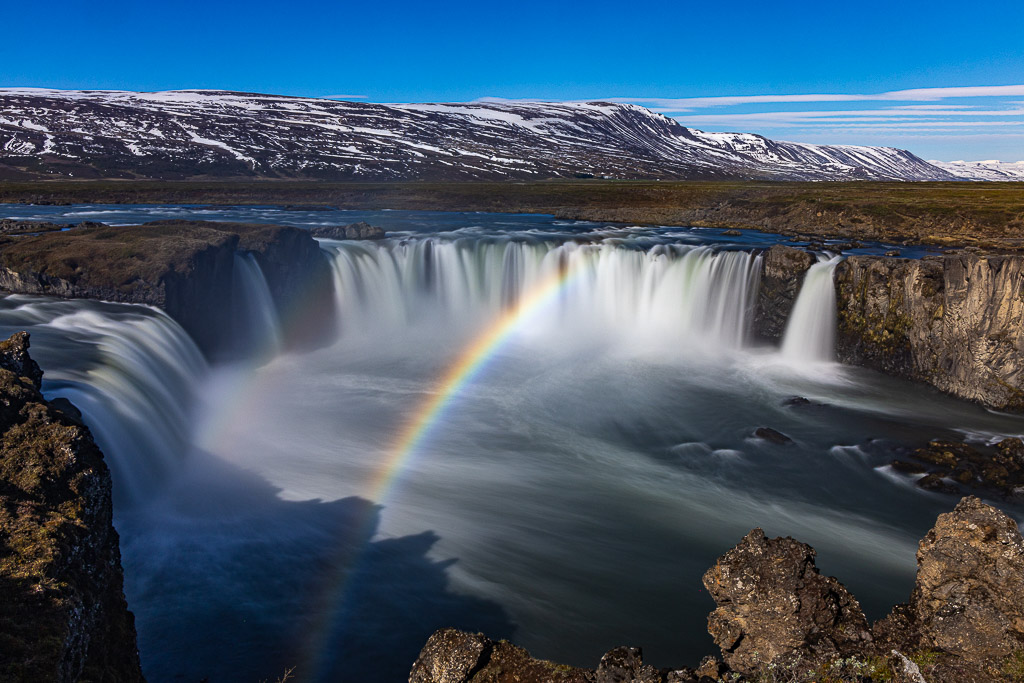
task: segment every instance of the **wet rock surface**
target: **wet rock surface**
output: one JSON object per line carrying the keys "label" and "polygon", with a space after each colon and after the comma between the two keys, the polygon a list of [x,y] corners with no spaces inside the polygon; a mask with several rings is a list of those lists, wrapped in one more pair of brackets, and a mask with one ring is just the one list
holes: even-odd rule
{"label": "wet rock surface", "polygon": [[[581,681],[607,683],[729,682],[734,683],[886,682],[909,683],[981,683],[1021,680],[1024,673],[1024,541],[1013,518],[973,497],[966,497],[949,513],[942,514],[918,547],[918,575],[908,603],[895,606],[890,614],[870,627],[856,600],[837,579],[821,575],[815,565],[815,550],[791,538],[768,538],[760,528],[752,531],[735,547],[724,554],[704,576],[704,584],[718,606],[708,618],[708,628],[722,652],[722,660],[706,656],[697,669],[656,669],[644,664],[639,648],[623,647],[607,652],[596,669],[582,669],[534,659],[524,649],[450,629],[436,632],[421,653],[409,679],[411,683],[452,683]],[[1017,457],[1022,444],[1012,443],[1003,448]]]}
{"label": "wet rock surface", "polygon": [[776,445],[785,445],[794,443],[792,438],[770,427],[758,427],[753,434],[754,438],[760,439]]}
{"label": "wet rock surface", "polygon": [[314,237],[341,240],[376,240],[385,238],[385,231],[381,228],[361,221],[356,223],[340,226],[326,226],[314,227],[310,231]]}
{"label": "wet rock surface", "polygon": [[111,484],[109,471],[88,429],[50,405],[39,391],[42,374],[28,355],[28,334],[20,333],[0,343],[0,681],[99,681],[126,682],[142,680],[133,617],[125,602],[118,536],[112,525]]}
{"label": "wet rock surface", "polygon": [[1024,489],[1024,440],[1012,437],[1004,439],[993,446],[977,445],[945,440],[935,440],[906,454],[903,458],[892,461],[891,467],[898,472],[910,475],[924,474],[917,482],[918,486],[930,490],[954,494],[972,490],[981,490],[1004,496],[1019,496]]}
{"label": "wet rock surface", "polygon": [[752,327],[755,336],[767,340],[781,340],[786,324],[795,302],[807,271],[814,262],[814,257],[805,250],[783,245],[774,245],[765,252],[762,258],[762,272],[755,305]]}

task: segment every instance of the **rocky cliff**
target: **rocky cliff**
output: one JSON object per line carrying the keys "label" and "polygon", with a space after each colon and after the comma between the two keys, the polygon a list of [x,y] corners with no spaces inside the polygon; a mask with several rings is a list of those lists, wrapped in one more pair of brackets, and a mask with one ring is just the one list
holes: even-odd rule
{"label": "rocky cliff", "polygon": [[112,526],[111,481],[109,471],[88,429],[69,414],[48,403],[40,393],[41,371],[28,354],[28,335],[22,332],[0,343],[0,590],[0,680],[24,682],[52,681],[59,682],[89,681],[115,683],[142,681],[133,616],[126,606],[117,533]]}
{"label": "rocky cliff", "polygon": [[[888,374],[929,384],[944,392],[1000,410],[1024,412],[1024,256],[963,253],[914,259],[851,255],[836,267],[837,323],[836,353],[840,362],[879,370]],[[754,314],[753,334],[764,340],[780,340],[807,270],[814,260],[809,253],[778,244],[765,252]]]}
{"label": "rocky cliff", "polygon": [[[322,311],[315,321],[299,331],[312,337],[330,328],[331,267],[309,232],[291,227],[192,221],[159,221],[137,226],[113,227],[98,225],[28,237],[12,237],[0,242],[0,288],[10,292],[147,304],[159,307],[180,323],[205,352],[217,354],[231,330],[226,327],[232,319],[235,254],[252,254],[261,267],[280,313],[302,309]],[[288,340],[296,343],[307,342],[309,338]]]}
{"label": "rocky cliff", "polygon": [[870,627],[855,599],[836,578],[822,576],[814,564],[815,550],[790,538],[769,539],[757,528],[706,572],[703,583],[718,605],[708,620],[708,628],[722,652],[722,661],[707,656],[697,668],[657,669],[643,663],[640,648],[618,648],[606,654],[596,669],[570,667],[532,658],[529,653],[508,643],[447,629],[434,633],[413,666],[409,683],[536,683],[556,681],[596,683],[756,683],[830,682],[971,683],[1024,680],[1024,540],[1012,518],[972,497],[964,498],[951,513],[942,514],[917,551],[918,574],[910,600]]}
{"label": "rocky cliff", "polygon": [[837,266],[836,277],[838,315],[837,353],[840,361],[873,368],[895,375],[928,383],[945,392],[1001,410],[1023,411],[1024,403],[1024,258],[1016,256],[961,254],[918,260],[852,256]]}
{"label": "rocky cliff", "polygon": [[774,245],[763,253],[761,275],[754,309],[753,332],[758,338],[765,340],[781,340],[788,320],[807,271],[814,262],[814,257],[807,251],[783,245]]}

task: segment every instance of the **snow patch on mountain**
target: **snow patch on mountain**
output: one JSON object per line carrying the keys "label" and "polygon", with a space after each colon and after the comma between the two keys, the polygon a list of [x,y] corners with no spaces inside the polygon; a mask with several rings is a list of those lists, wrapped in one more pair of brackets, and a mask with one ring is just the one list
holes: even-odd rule
{"label": "snow patch on mountain", "polygon": [[35,173],[104,177],[149,177],[238,176],[391,179],[491,179],[590,176],[661,179],[728,178],[799,180],[950,180],[955,174],[895,148],[816,145],[776,141],[749,133],[709,133],[684,127],[672,119],[636,105],[601,102],[558,103],[521,101],[390,105],[209,90],[191,90],[148,93],[111,91],[66,91],[31,88],[0,89],[0,165]]}
{"label": "snow patch on mountain", "polygon": [[952,162],[932,161],[928,162],[963,179],[982,181],[1024,181],[1024,161],[1012,162],[1005,162],[997,160],[975,161],[965,161],[961,160]]}

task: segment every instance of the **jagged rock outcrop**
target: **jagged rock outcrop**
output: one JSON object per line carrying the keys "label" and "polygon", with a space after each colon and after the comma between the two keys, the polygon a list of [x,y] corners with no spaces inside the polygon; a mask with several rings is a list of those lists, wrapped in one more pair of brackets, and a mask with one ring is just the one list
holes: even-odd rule
{"label": "jagged rock outcrop", "polygon": [[835,578],[822,576],[814,565],[815,550],[790,538],[768,539],[760,528],[752,531],[705,574],[703,583],[718,605],[708,620],[708,628],[722,651],[724,663],[706,656],[698,669],[656,669],[644,664],[638,648],[617,648],[604,656],[598,669],[579,669],[532,658],[527,652],[505,642],[496,643],[482,636],[446,629],[434,633],[413,667],[409,683],[451,683],[585,681],[589,683],[664,683],[685,681],[747,683],[798,681],[929,683],[989,683],[1021,680],[1024,675],[1024,541],[1013,519],[976,498],[966,496],[952,512],[940,515],[934,528],[922,539],[917,553],[918,575],[909,601],[869,628],[857,601]]}
{"label": "jagged rock outcrop", "polygon": [[767,340],[778,340],[782,338],[786,324],[795,302],[807,271],[814,262],[814,257],[807,251],[783,245],[774,245],[762,255],[762,272],[755,305],[752,329],[755,336]]}
{"label": "jagged rock outcrop", "polygon": [[[121,227],[95,226],[0,241],[0,288],[10,292],[147,304],[160,307],[181,324],[204,351],[216,354],[231,331],[225,328],[232,319],[235,254],[252,254],[260,265],[279,311],[319,308],[332,314],[330,267],[318,244],[306,230],[291,227],[192,221],[159,221],[136,226]],[[329,315],[321,315],[303,330],[314,335],[333,328]]]}
{"label": "jagged rock outcrop", "polygon": [[596,670],[568,666],[534,658],[525,650],[505,641],[494,642],[482,634],[472,634],[452,629],[441,629],[433,634],[424,647],[412,668],[409,683],[538,683],[552,681],[563,683],[695,683],[697,679],[691,669],[660,670],[644,663],[641,648],[621,647],[604,654]]}
{"label": "jagged rock outcrop", "polygon": [[967,253],[915,260],[853,255],[837,266],[836,277],[838,315],[837,354],[842,362],[870,367],[898,376],[925,382],[947,393],[1002,410],[1024,411],[1024,258],[1017,256],[988,256]]}
{"label": "jagged rock outcrop", "polygon": [[708,618],[708,630],[722,651],[725,662],[735,671],[749,674],[770,663],[796,652],[817,658],[840,656],[855,651],[870,639],[867,621],[856,599],[835,578],[822,576],[816,568],[814,548],[789,538],[768,539],[760,528],[750,532],[741,543],[721,557],[703,577],[703,584],[718,606]]}
{"label": "jagged rock outcrop", "polygon": [[133,617],[125,602],[117,532],[112,527],[111,484],[109,471],[88,429],[47,402],[40,393],[41,371],[28,354],[28,334],[21,333],[0,344],[0,680],[26,682],[64,682],[89,681],[119,683],[142,681]]}
{"label": "jagged rock outcrop", "polygon": [[361,221],[352,224],[337,226],[321,226],[312,228],[310,232],[314,237],[341,240],[376,240],[385,238],[385,231],[381,228]]}
{"label": "jagged rock outcrop", "polygon": [[936,524],[920,543],[917,554],[918,570],[916,584],[909,603],[910,613],[924,645],[970,660],[998,660],[1024,648],[1024,542],[1016,524],[1009,516],[974,497],[965,497],[951,513],[940,515]]}

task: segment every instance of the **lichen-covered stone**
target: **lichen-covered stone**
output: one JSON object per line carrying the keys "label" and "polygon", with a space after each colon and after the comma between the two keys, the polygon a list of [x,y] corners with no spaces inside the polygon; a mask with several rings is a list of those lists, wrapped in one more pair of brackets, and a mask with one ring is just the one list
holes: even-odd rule
{"label": "lichen-covered stone", "polygon": [[412,668],[408,683],[696,683],[697,679],[692,670],[683,668],[676,670],[658,669],[644,663],[641,648],[621,647],[610,651],[604,655],[596,669],[577,668],[534,658],[529,652],[505,641],[494,642],[481,634],[472,634],[452,629],[441,629],[433,634],[424,647]]}
{"label": "lichen-covered stone", "polygon": [[969,660],[998,660],[1024,648],[1024,543],[1016,523],[1005,514],[973,497],[965,497],[951,513],[943,514],[921,542],[917,553],[918,571],[916,583],[909,605],[910,613],[924,644]]}
{"label": "lichen-covered stone", "polygon": [[822,576],[815,567],[815,549],[789,538],[768,539],[761,529],[754,529],[734,548],[721,557],[704,576],[703,583],[718,606],[709,616],[708,628],[729,667],[742,673],[752,673],[795,652],[814,657],[841,655],[855,650],[870,638],[866,619],[857,601],[836,578]]}
{"label": "lichen-covered stone", "polygon": [[112,527],[111,476],[89,431],[61,411],[53,409],[39,392],[41,372],[27,355],[28,337],[23,332],[0,344],[0,680],[24,682],[69,682],[84,681],[124,683],[142,680],[133,618],[125,602],[117,532]]}

